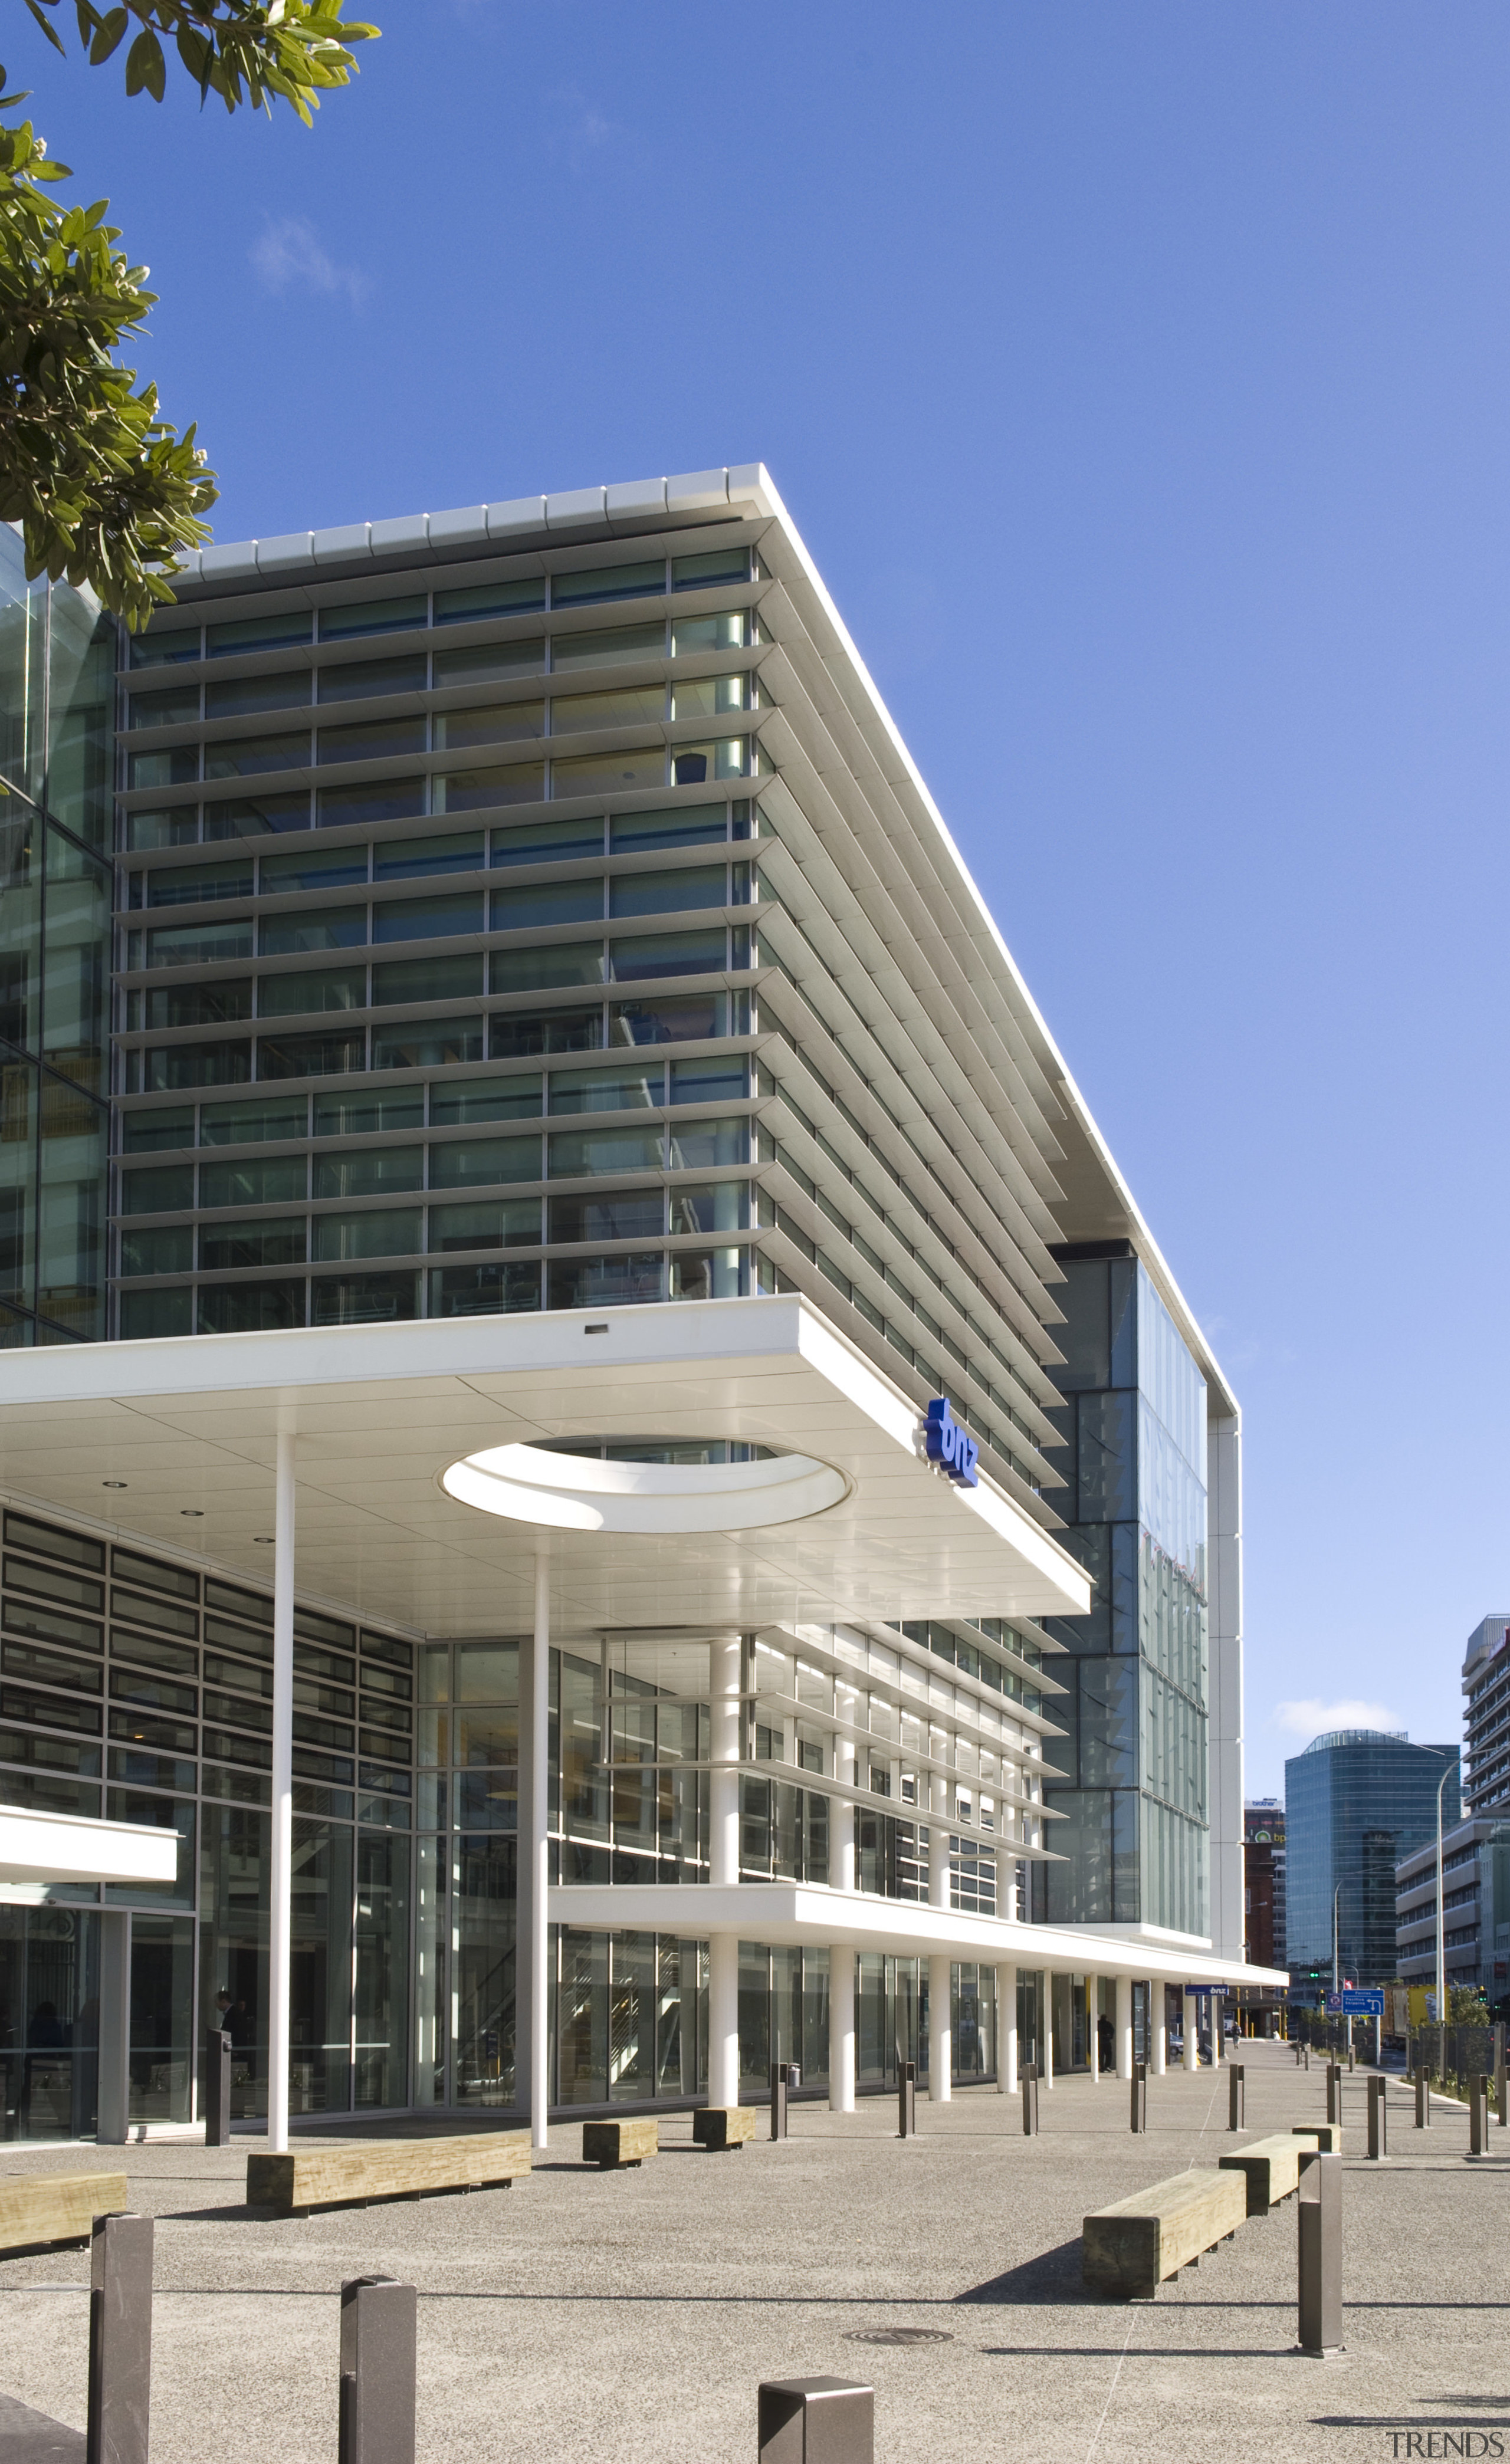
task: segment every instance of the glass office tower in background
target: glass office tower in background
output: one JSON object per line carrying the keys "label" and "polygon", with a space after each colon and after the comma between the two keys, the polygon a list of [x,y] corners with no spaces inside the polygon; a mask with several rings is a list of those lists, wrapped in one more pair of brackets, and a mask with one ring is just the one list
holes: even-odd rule
{"label": "glass office tower in background", "polygon": [[1449,1773],[1441,1793],[1444,1831],[1459,1817],[1458,1749],[1452,1745],[1412,1745],[1405,1734],[1351,1729],[1324,1734],[1286,1763],[1287,1966],[1296,1988],[1331,1986],[1335,1903],[1340,1974],[1360,1986],[1372,1987],[1396,1977],[1396,1865],[1412,1851],[1434,1839],[1438,1791],[1445,1766]]}

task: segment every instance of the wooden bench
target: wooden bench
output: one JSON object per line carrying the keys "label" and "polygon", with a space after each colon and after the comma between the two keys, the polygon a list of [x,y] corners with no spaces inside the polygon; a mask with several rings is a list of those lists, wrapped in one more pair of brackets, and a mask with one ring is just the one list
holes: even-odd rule
{"label": "wooden bench", "polygon": [[588,2123],[583,2125],[583,2156],[585,2163],[595,2163],[603,2169],[636,2167],[658,2153],[658,2123],[655,2117],[638,2117]]}
{"label": "wooden bench", "polygon": [[694,2143],[710,2150],[737,2149],[754,2138],[758,2116],[755,2107],[709,2107],[695,2110],[693,2117]]}
{"label": "wooden bench", "polygon": [[1318,2131],[1295,2129],[1288,2134],[1276,2134],[1218,2158],[1219,2168],[1243,2171],[1247,2185],[1247,2212],[1250,2217],[1267,2215],[1272,2208],[1298,2190],[1301,2157],[1318,2146]]}
{"label": "wooden bench", "polygon": [[1342,2124],[1321,2123],[1309,2125],[1292,2125],[1292,2136],[1315,2138],[1321,2152],[1342,2152],[1343,2143]]}
{"label": "wooden bench", "polygon": [[1165,2181],[1136,2195],[1084,2216],[1082,2235],[1082,2277],[1088,2287],[1115,2299],[1152,2299],[1159,2284],[1236,2231],[1247,2215],[1247,2185],[1242,2173],[1201,2167]]}
{"label": "wooden bench", "polygon": [[247,2205],[289,2216],[320,2208],[505,2185],[531,2170],[531,2135],[523,2130],[407,2140],[380,2140],[276,2154],[250,2154],[247,2168]]}
{"label": "wooden bench", "polygon": [[0,2252],[10,2253],[57,2243],[89,2241],[96,2216],[126,2211],[127,2184],[124,2172],[96,2172],[18,2174],[0,2176]]}

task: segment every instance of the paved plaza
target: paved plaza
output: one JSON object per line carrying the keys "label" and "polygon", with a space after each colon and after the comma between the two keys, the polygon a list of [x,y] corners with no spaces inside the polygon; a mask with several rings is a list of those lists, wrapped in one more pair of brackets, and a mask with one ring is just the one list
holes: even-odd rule
{"label": "paved plaza", "polygon": [[[879,2464],[981,2458],[1103,2464],[1193,2454],[1359,2457],[1509,2454],[1510,2130],[1469,2162],[1466,2112],[1438,2102],[1429,2137],[1413,2131],[1409,2094],[1390,2084],[1391,2162],[1366,2162],[1364,2073],[1344,2079],[1345,2356],[1324,2364],[1295,2357],[1297,2211],[1291,2201],[1145,2303],[1124,2308],[1086,2297],[1078,2279],[1081,2213],[1228,2149],[1226,2071],[1150,2081],[1147,2138],[1130,2136],[1125,2085],[1073,2079],[1043,2095],[1040,2137],[1022,2138],[1018,2101],[983,2089],[920,2111],[920,2137],[899,2144],[893,2100],[867,2100],[853,2118],[797,2105],[788,2141],[717,2156],[693,2148],[686,2116],[661,2122],[662,2155],[640,2170],[606,2175],[580,2165],[580,2129],[564,2126],[534,2178],[506,2189],[272,2222],[243,2208],[247,2138],[221,2151],[180,2141],[114,2149],[10,2149],[4,2170],[127,2167],[132,2204],[157,2217],[153,2464],[214,2464],[244,2456],[336,2464],[339,2284],[357,2273],[387,2273],[418,2285],[420,2464],[754,2464],[756,2384],[764,2377],[831,2373],[874,2384]],[[68,2251],[0,2262],[5,2391],[80,2428],[84,2423],[88,2256]],[[1249,2137],[1324,2115],[1324,2072],[1298,2072],[1286,2047],[1246,2046]],[[912,2345],[855,2341],[899,2328],[940,2338]]]}

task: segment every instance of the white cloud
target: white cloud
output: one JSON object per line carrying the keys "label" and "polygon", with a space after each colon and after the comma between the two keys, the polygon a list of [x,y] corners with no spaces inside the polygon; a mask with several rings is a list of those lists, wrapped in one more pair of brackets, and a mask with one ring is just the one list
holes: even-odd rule
{"label": "white cloud", "polygon": [[321,245],[310,224],[296,218],[284,218],[269,225],[249,253],[251,262],[264,287],[278,296],[297,287],[321,296],[344,295],[353,306],[360,305],[370,288],[368,277],[358,270],[338,265]]}
{"label": "white cloud", "polygon": [[1396,1713],[1381,1703],[1353,1698],[1335,1699],[1306,1698],[1279,1702],[1271,1716],[1274,1724],[1309,1743],[1316,1736],[1339,1729],[1373,1728],[1398,1733],[1405,1726]]}

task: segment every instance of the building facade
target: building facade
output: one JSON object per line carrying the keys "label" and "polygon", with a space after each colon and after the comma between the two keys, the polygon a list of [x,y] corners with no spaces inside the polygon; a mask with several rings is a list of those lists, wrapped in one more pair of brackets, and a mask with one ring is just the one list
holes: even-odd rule
{"label": "building facade", "polygon": [[1469,1811],[1477,1816],[1510,1804],[1510,1617],[1499,1614],[1485,1618],[1471,1636],[1462,1666],[1466,1760],[1464,1796]]}
{"label": "building facade", "polygon": [[[1443,1834],[1442,1927],[1447,1988],[1480,1991],[1498,2018],[1504,2018],[1510,1999],[1510,1822],[1481,1815],[1454,1825]],[[1401,1861],[1396,1872],[1397,1974],[1403,1983],[1434,1991],[1437,1972],[1437,1881],[1435,1838]]]}
{"label": "building facade", "polygon": [[1286,1763],[1286,1946],[1291,1986],[1317,1991],[1331,1984],[1335,1961],[1341,1978],[1367,1988],[1389,1982],[1395,1974],[1395,1871],[1402,1859],[1435,1835],[1439,1786],[1445,1826],[1458,1820],[1458,1754],[1455,1746],[1411,1745],[1405,1734],[1354,1729],[1324,1734]]}
{"label": "building facade", "polygon": [[[16,1150],[10,1409],[0,1381],[7,1523],[1,1793],[171,1824],[186,1843],[178,1897],[14,1899],[10,2027],[17,2079],[37,2077],[35,2028],[88,2031],[110,1926],[127,1916],[141,2117],[188,2117],[197,2028],[229,2013],[247,2114],[286,2093],[294,2111],[581,2107],[751,2088],[779,2052],[837,2095],[888,2082],[910,2052],[942,2094],[1044,2039],[1055,1973],[1088,2003],[1241,1958],[1240,1525],[1236,1406],[764,473],[753,470],[207,550],[147,632],[119,646],[80,595],[11,580],[4,691],[16,853],[3,901]],[[279,1375],[290,1489],[213,1479],[167,1437],[176,1472],[52,1455],[22,1354],[69,1344],[80,1426],[128,1385],[151,1419],[175,1382]],[[356,1377],[391,1415],[394,1494],[426,1463],[401,1546],[381,1481],[334,1500],[311,1466]],[[832,1461],[787,1489],[797,1436],[717,1362],[733,1328],[843,1422]],[[633,1348],[633,1391],[539,1383],[541,1346]],[[768,1560],[668,1499],[772,1491]],[[502,1484],[456,1465],[481,1453],[468,1361],[532,1456]],[[879,1427],[928,1537],[907,1562],[880,1511]],[[421,1438],[425,1385],[451,1397]],[[660,1574],[641,1575],[658,1512]]]}
{"label": "building facade", "polygon": [[1259,1966],[1279,1969],[1286,1966],[1286,1857],[1284,1807],[1277,1798],[1249,1800],[1244,1809],[1244,1850],[1246,1938],[1249,1958]]}

